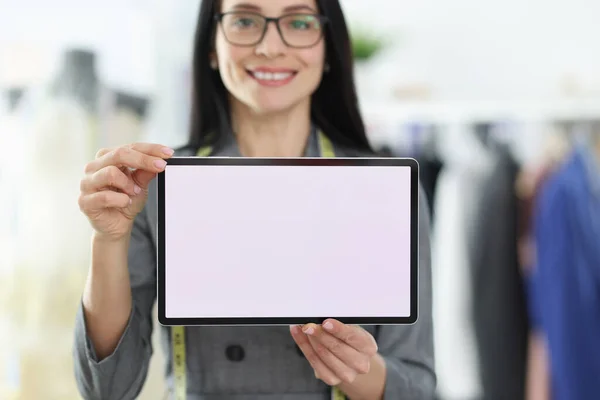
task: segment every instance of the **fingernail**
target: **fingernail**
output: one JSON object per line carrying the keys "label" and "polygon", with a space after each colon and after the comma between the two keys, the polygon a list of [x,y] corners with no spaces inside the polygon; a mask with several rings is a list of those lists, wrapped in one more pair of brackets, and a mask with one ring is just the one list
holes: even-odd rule
{"label": "fingernail", "polygon": [[162,169],[166,166],[166,161],[162,160],[156,160],[155,159],[154,164],[157,168]]}
{"label": "fingernail", "polygon": [[165,148],[162,149],[162,152],[167,155],[170,156],[174,154],[174,150],[170,148],[165,147]]}
{"label": "fingernail", "polygon": [[290,331],[294,334],[296,334],[298,330],[297,326],[293,325],[290,326]]}
{"label": "fingernail", "polygon": [[333,328],[333,324],[331,322],[327,321],[328,322],[325,322],[323,326],[326,330],[331,331]]}
{"label": "fingernail", "polygon": [[311,326],[307,327],[305,327],[303,332],[308,335],[310,335],[314,334],[314,328]]}
{"label": "fingernail", "polygon": [[135,185],[134,186],[134,192],[136,195],[140,193],[141,192],[141,188],[139,186]]}

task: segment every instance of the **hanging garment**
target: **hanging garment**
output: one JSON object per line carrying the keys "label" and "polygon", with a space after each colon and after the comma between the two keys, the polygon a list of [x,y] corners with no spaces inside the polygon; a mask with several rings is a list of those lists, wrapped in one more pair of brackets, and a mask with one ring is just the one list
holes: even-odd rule
{"label": "hanging garment", "polygon": [[417,157],[420,167],[420,176],[423,187],[429,203],[431,218],[432,227],[435,223],[435,208],[434,206],[436,199],[437,186],[438,180],[443,168],[443,162],[435,157],[427,156]]}
{"label": "hanging garment", "polygon": [[600,164],[586,149],[578,148],[568,160],[546,184],[537,203],[535,227],[537,254],[537,264],[532,277],[533,286],[532,301],[535,305],[536,326],[544,333],[547,341],[551,364],[552,395],[554,400],[585,400],[597,398],[600,391],[600,197]]}
{"label": "hanging garment", "polygon": [[470,282],[468,248],[468,240],[473,218],[472,210],[479,195],[482,178],[489,167],[489,156],[479,143],[467,132],[460,130],[452,130],[441,136],[440,151],[444,164],[444,168],[439,176],[434,204],[436,220],[432,233],[433,305],[435,332],[436,371],[438,376],[438,396],[444,400],[461,400],[480,399],[481,387],[478,369],[478,360],[470,308],[473,301]]}
{"label": "hanging garment", "polygon": [[517,241],[518,201],[515,189],[515,183],[519,168],[510,151],[506,146],[501,146],[495,150],[495,162],[483,188],[482,195],[476,207],[476,215],[471,246],[471,278],[473,297],[472,307],[479,358],[484,400],[524,399],[525,390],[525,374],[527,351],[528,328],[527,305],[525,296],[524,281],[520,273]]}

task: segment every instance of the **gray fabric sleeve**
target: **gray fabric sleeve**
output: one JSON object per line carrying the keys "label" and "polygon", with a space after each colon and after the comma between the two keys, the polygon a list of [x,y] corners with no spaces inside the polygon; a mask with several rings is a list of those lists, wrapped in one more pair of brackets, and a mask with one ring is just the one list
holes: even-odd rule
{"label": "gray fabric sleeve", "polygon": [[413,326],[381,326],[378,338],[379,351],[385,360],[387,372],[384,400],[429,400],[435,398],[436,377],[435,373],[432,310],[431,263],[430,238],[430,225],[428,207],[424,191],[420,187],[419,202],[419,311],[418,320]]}
{"label": "gray fabric sleeve", "polygon": [[98,361],[91,341],[87,334],[83,307],[81,302],[76,316],[74,350],[74,370],[77,386],[83,398],[87,400],[122,400],[135,399],[139,394],[146,380],[150,359],[153,351],[151,342],[152,330],[152,310],[156,296],[155,254],[145,210],[136,217],[130,243],[128,258],[133,300],[131,314],[126,328],[114,352],[105,359]]}

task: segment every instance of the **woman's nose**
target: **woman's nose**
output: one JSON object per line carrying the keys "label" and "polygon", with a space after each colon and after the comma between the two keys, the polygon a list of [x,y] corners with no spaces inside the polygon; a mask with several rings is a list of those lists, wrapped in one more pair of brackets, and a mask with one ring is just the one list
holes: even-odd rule
{"label": "woman's nose", "polygon": [[284,53],[287,47],[283,41],[278,30],[276,25],[273,23],[269,23],[266,31],[262,41],[258,44],[256,50],[257,54],[261,54],[269,58],[275,58],[280,55]]}

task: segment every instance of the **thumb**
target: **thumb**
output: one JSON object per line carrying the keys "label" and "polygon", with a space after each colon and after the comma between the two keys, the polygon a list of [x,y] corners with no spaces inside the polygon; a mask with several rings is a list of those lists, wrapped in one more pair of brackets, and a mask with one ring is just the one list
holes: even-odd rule
{"label": "thumb", "polygon": [[136,184],[145,191],[147,190],[150,183],[157,175],[157,173],[153,172],[151,172],[139,169],[133,172],[132,177]]}

